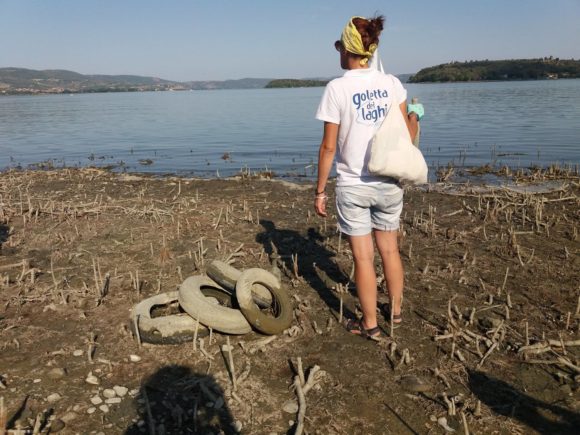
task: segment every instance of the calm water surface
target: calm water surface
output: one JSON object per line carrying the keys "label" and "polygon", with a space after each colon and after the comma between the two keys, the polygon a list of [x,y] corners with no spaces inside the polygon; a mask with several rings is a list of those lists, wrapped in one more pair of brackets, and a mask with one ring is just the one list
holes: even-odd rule
{"label": "calm water surface", "polygon": [[[246,167],[256,171],[270,169],[281,175],[313,175],[323,126],[314,116],[323,88],[238,90],[26,96],[0,96],[0,169],[31,164],[51,159],[56,166],[119,165],[125,170],[202,176],[231,175]],[[518,167],[559,163],[575,165],[580,163],[580,80],[406,85],[410,96],[417,96],[427,109],[422,125],[421,147],[430,165],[434,167],[449,164],[472,166],[490,163]],[[138,162],[148,159],[154,162],[145,166]]]}

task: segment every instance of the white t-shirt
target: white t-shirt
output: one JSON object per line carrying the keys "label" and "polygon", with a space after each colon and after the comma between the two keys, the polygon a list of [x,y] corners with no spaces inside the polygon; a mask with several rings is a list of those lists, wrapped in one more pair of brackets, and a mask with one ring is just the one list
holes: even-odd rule
{"label": "white t-shirt", "polygon": [[371,176],[368,171],[368,161],[370,156],[371,140],[381,124],[387,113],[392,108],[399,110],[399,105],[407,100],[407,92],[402,85],[399,79],[390,74],[385,74],[370,68],[348,70],[342,77],[332,80],[327,85],[316,114],[316,119],[340,125],[338,136],[338,147],[336,159],[336,168],[338,176],[337,185],[342,186],[374,183],[395,182],[390,178]]}

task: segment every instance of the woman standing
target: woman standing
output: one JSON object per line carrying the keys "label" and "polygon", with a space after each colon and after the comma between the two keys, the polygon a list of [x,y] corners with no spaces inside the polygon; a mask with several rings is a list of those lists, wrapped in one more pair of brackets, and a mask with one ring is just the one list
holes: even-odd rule
{"label": "woman standing", "polygon": [[347,71],[343,76],[331,81],[326,88],[315,117],[324,122],[324,133],[319,153],[318,178],[315,199],[315,210],[321,216],[326,216],[326,185],[331,167],[336,153],[337,166],[336,203],[340,230],[348,236],[355,263],[355,282],[363,314],[361,321],[351,319],[346,326],[349,331],[366,337],[380,336],[376,313],[377,301],[377,288],[374,260],[373,234],[381,257],[390,300],[394,301],[393,310],[395,323],[401,323],[401,305],[404,274],[397,243],[397,234],[403,202],[403,191],[397,180],[369,175],[368,166],[372,138],[389,110],[401,110],[406,120],[410,135],[413,140],[417,131],[416,113],[407,114],[407,94],[400,81],[394,76],[369,67],[369,61],[377,49],[380,34],[383,29],[384,17],[378,16],[371,19],[360,17],[351,18],[344,29],[340,40],[335,42],[335,48],[340,54],[340,66]]}

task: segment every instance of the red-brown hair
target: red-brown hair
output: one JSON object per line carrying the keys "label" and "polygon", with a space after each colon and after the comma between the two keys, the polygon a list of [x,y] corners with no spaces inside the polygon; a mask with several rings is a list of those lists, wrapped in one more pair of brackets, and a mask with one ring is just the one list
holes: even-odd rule
{"label": "red-brown hair", "polygon": [[379,15],[371,19],[359,18],[354,18],[353,23],[359,32],[362,38],[362,40],[365,50],[368,50],[369,46],[374,43],[375,44],[379,44],[379,36],[382,31],[384,27],[384,23],[385,19],[382,15]]}

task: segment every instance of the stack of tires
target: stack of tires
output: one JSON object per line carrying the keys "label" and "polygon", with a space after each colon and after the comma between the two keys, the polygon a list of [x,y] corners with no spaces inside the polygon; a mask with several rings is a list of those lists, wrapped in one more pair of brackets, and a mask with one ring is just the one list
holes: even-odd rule
{"label": "stack of tires", "polygon": [[[249,333],[254,329],[262,333],[270,335],[279,334],[290,326],[292,319],[292,305],[288,295],[281,285],[280,279],[270,272],[258,267],[240,271],[221,261],[213,261],[206,270],[207,275],[189,276],[181,285],[178,291],[159,294],[144,300],[135,305],[132,310],[133,327],[138,328],[141,341],[158,344],[177,344],[192,340],[197,329],[197,336],[202,337],[209,334],[210,327],[215,332],[240,335]],[[177,302],[183,312],[156,317],[152,317],[152,310],[159,306],[169,306]]]}

